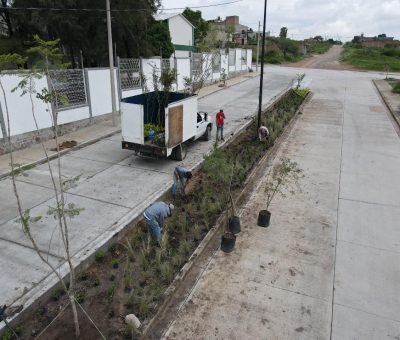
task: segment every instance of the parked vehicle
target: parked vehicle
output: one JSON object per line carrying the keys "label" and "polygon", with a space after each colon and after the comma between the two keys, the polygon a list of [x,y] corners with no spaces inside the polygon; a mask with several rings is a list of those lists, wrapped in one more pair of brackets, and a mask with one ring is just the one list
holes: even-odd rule
{"label": "parked vehicle", "polygon": [[142,155],[171,157],[169,158],[180,161],[184,159],[185,155],[185,143],[196,140],[202,137],[208,141],[211,137],[212,125],[210,116],[205,112],[198,112],[197,96],[189,96],[182,93],[156,91],[129,97],[122,99],[121,106],[122,148],[133,150]]}

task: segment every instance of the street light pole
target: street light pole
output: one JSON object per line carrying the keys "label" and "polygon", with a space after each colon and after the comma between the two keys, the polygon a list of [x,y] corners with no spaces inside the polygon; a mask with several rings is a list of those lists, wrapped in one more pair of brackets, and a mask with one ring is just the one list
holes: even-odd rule
{"label": "street light pole", "polygon": [[114,65],[113,48],[112,38],[111,21],[111,17],[110,4],[109,0],[106,0],[107,22],[108,39],[109,61],[110,72],[111,86],[112,111],[112,118],[113,126],[117,125],[116,124],[115,113],[116,115],[116,106],[115,85]]}
{"label": "street light pole", "polygon": [[261,25],[259,20],[259,22],[257,36],[257,46],[256,63],[256,72],[258,72],[259,55],[259,50],[260,34],[260,27]]}
{"label": "street light pole", "polygon": [[265,0],[264,7],[263,29],[262,43],[261,62],[260,86],[259,87],[259,100],[258,113],[257,132],[258,134],[258,130],[261,125],[261,120],[262,100],[263,85],[264,65],[265,45],[265,40],[266,22],[266,18],[267,0]]}

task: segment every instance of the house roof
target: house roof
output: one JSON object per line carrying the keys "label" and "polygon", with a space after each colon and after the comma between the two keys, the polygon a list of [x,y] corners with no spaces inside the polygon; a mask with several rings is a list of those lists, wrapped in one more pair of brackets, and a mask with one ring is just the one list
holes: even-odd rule
{"label": "house roof", "polygon": [[183,18],[190,26],[194,27],[196,27],[180,13],[158,13],[153,16],[156,21],[161,21],[168,20],[174,17],[179,16]]}

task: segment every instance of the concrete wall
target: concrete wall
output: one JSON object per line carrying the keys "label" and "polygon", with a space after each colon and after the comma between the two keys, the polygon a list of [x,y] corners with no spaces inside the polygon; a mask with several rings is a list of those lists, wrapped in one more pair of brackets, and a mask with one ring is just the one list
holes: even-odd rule
{"label": "concrete wall", "polygon": [[[58,115],[58,122],[61,126],[61,131],[65,133],[90,124],[95,121],[107,118],[112,111],[111,102],[110,75],[109,69],[105,68],[85,69],[86,77],[86,86],[87,104],[59,110]],[[35,142],[36,130],[32,113],[29,95],[21,96],[21,90],[11,92],[23,78],[14,74],[2,74],[1,79],[5,90],[10,116],[11,134],[16,148],[24,147]],[[42,138],[46,139],[51,138],[52,114],[52,108],[33,96],[33,100],[38,127],[43,131]],[[175,67],[177,71],[177,85],[178,91],[184,91],[184,77],[191,77],[191,58],[171,58],[171,67]],[[161,58],[156,57],[151,59],[142,59],[142,70],[147,80],[147,86],[149,90],[154,90],[152,75],[154,66],[159,73],[161,69]],[[228,55],[221,55],[221,68],[225,68],[227,76],[242,70],[241,59],[241,49],[236,49],[235,58],[235,66],[228,67]],[[221,72],[212,72],[211,61],[211,54],[205,54],[203,67],[211,69],[208,81],[219,81]],[[142,93],[142,89],[123,91],[119,95],[119,86],[117,80],[115,90],[117,101],[117,110],[119,110],[119,97],[124,98]],[[35,80],[37,92],[48,87],[46,77]],[[4,99],[0,92],[0,103],[4,118],[6,121],[6,113]],[[247,64],[245,68],[251,67],[252,50],[247,50]],[[5,138],[0,128],[0,139]],[[118,73],[115,69],[116,81]]]}
{"label": "concrete wall", "polygon": [[147,88],[150,92],[154,90],[153,75],[154,70],[159,78],[161,74],[161,58],[152,58],[150,59],[141,59],[142,74],[143,74]]}
{"label": "concrete wall", "polygon": [[190,79],[191,75],[191,59],[187,58],[183,58],[181,59],[176,59],[175,66],[176,64],[177,74],[177,82],[178,90],[180,91],[184,90],[185,86],[184,85],[184,78],[189,77]]}
{"label": "concrete wall", "polygon": [[[34,120],[31,108],[31,104],[29,94],[21,95],[21,90],[16,90],[15,92],[11,92],[18,84],[22,80],[22,76],[5,74],[1,75],[2,81],[6,95],[10,119],[10,126],[11,136],[13,136],[34,130],[35,126]],[[39,99],[37,99],[35,94],[32,94],[35,111],[35,114],[39,129],[44,129],[52,126],[52,118],[51,107],[48,112],[49,107]],[[46,78],[34,79],[36,91],[40,92],[43,88],[47,88],[47,82]],[[4,118],[6,121],[6,112],[4,98],[2,94],[0,98]]]}

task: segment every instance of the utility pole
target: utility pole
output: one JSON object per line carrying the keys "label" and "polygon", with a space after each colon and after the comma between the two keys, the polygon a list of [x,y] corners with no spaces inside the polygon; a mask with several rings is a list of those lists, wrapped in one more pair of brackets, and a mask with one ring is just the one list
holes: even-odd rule
{"label": "utility pole", "polygon": [[111,21],[111,17],[110,4],[109,0],[106,0],[107,22],[108,39],[109,61],[110,72],[111,86],[112,111],[112,118],[113,126],[117,125],[116,124],[116,120],[115,118],[116,112],[116,106],[115,85],[114,65],[113,48],[112,38]]}
{"label": "utility pole", "polygon": [[258,25],[257,40],[257,47],[256,64],[256,72],[258,72],[259,55],[259,50],[260,34],[260,25],[261,27],[260,20]]}
{"label": "utility pole", "polygon": [[261,70],[260,79],[259,94],[259,98],[258,115],[257,130],[256,134],[258,134],[258,130],[261,125],[261,120],[262,100],[263,85],[264,65],[265,45],[265,40],[266,22],[266,18],[267,0],[265,0],[264,7],[263,29],[262,43],[261,60]]}

